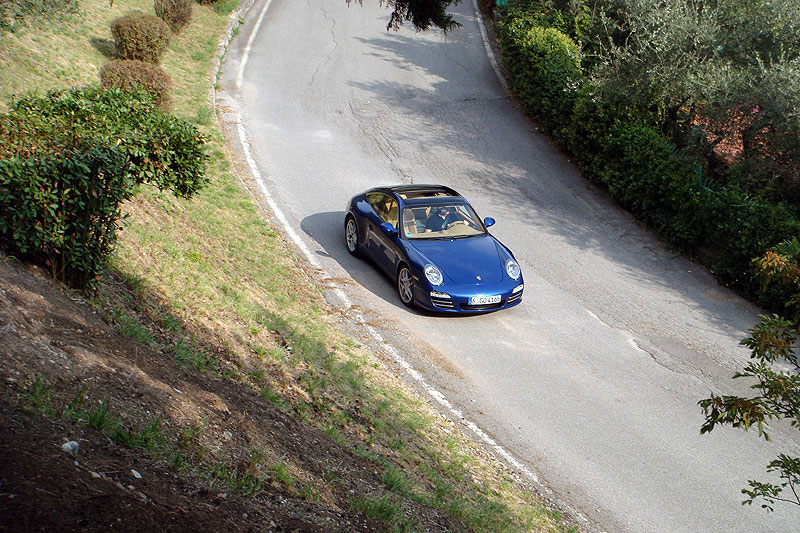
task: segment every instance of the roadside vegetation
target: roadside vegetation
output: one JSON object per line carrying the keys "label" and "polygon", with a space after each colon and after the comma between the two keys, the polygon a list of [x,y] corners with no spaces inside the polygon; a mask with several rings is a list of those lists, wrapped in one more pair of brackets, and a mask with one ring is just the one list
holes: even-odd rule
{"label": "roadside vegetation", "polygon": [[[0,22],[0,243],[5,251],[0,268],[0,375],[3,381],[3,492],[25,496],[0,502],[0,524],[33,528],[56,526],[74,511],[88,520],[113,513],[157,527],[180,515],[200,531],[250,526],[261,529],[543,531],[577,530],[558,512],[545,506],[526,486],[391,373],[381,355],[335,328],[338,313],[327,306],[312,275],[266,219],[242,185],[216,122],[212,99],[215,55],[236,4],[227,0],[205,5],[163,0],[81,0],[58,12],[46,4],[13,0]],[[38,264],[50,275],[80,290],[59,289],[19,258]],[[37,478],[53,474],[72,490],[37,485]],[[11,476],[32,466],[37,465],[37,475]],[[49,451],[66,440],[63,458]],[[110,496],[96,509],[96,491]],[[168,32],[150,17],[163,14]],[[144,18],[148,31],[136,30]]]}
{"label": "roadside vegetation", "polygon": [[545,126],[557,141],[575,156],[586,176],[608,188],[609,193],[667,241],[702,260],[723,283],[780,312],[793,294],[791,284],[776,282],[764,287],[753,274],[752,260],[763,255],[767,249],[800,233],[800,150],[798,59],[800,8],[795,2],[682,1],[630,0],[511,0],[509,7],[500,11],[499,26],[504,62],[523,108]]}
{"label": "roadside vegetation", "polygon": [[[523,109],[540,123],[562,147],[574,156],[586,177],[604,186],[609,194],[672,245],[701,261],[724,283],[774,312],[762,318],[742,343],[752,351],[752,362],[734,377],[750,379],[757,394],[750,398],[716,396],[700,401],[706,416],[703,433],[721,424],[748,429],[755,426],[768,439],[767,422],[783,418],[800,430],[800,380],[796,371],[777,371],[774,362],[798,366],[797,343],[800,327],[800,244],[800,40],[800,4],[791,1],[683,0],[511,0],[497,11],[503,62]],[[777,500],[800,505],[800,459],[783,454],[766,467],[777,482],[750,481],[750,487],[742,490],[747,505],[757,501],[770,511]]]}

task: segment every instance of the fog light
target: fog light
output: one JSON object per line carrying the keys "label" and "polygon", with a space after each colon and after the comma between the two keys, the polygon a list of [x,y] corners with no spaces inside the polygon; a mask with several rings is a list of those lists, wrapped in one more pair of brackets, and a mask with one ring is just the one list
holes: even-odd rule
{"label": "fog light", "polygon": [[525,285],[521,284],[519,285],[513,289],[512,294],[515,294],[523,290],[524,286]]}
{"label": "fog light", "polygon": [[449,294],[437,292],[435,291],[431,291],[429,295],[433,298],[450,299],[451,297]]}

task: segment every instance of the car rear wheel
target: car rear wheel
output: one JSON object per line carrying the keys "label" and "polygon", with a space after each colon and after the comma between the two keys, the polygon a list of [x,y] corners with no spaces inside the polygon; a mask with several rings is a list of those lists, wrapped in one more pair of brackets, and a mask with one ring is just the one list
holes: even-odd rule
{"label": "car rear wheel", "polygon": [[413,306],[413,295],[414,291],[413,282],[413,276],[410,270],[406,265],[402,265],[397,276],[397,287],[400,299],[405,306]]}
{"label": "car rear wheel", "polygon": [[354,256],[359,256],[359,243],[357,225],[353,216],[349,215],[346,220],[345,229],[346,244],[349,253]]}

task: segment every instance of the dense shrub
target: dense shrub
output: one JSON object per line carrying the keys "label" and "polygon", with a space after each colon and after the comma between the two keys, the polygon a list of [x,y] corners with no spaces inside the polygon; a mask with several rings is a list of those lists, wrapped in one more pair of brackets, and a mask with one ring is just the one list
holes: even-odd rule
{"label": "dense shrub", "polygon": [[165,52],[169,43],[170,35],[170,29],[166,22],[157,17],[138,12],[134,12],[111,21],[111,30],[119,57],[123,59],[139,60],[154,63],[158,63]]}
{"label": "dense shrub", "polygon": [[537,21],[532,17],[526,16],[520,13],[514,12],[499,20],[500,38],[500,43],[502,47],[502,56],[504,61],[504,65],[514,83],[523,71],[525,67],[523,60],[523,49],[525,40],[529,31],[535,26],[537,26]]}
{"label": "dense shrub", "polygon": [[615,127],[623,123],[633,122],[633,118],[597,97],[595,90],[589,83],[584,83],[576,96],[568,122],[562,127],[554,131],[556,137],[560,144],[573,154],[583,168],[585,175],[595,181],[599,181],[599,172],[602,168],[606,158],[605,149]]}
{"label": "dense shrub", "polygon": [[12,103],[8,113],[0,115],[0,245],[10,253],[35,261],[47,267],[57,279],[79,288],[89,286],[104,265],[115,241],[115,230],[120,217],[120,203],[134,195],[137,184],[150,183],[181,196],[191,196],[205,184],[204,167],[207,156],[203,150],[204,139],[194,127],[157,109],[150,94],[145,91],[127,93],[122,91],[86,88],[27,97]]}
{"label": "dense shrub", "polygon": [[154,7],[156,15],[169,25],[169,26],[174,33],[178,33],[185,26],[191,21],[192,16],[193,0],[154,0]]}
{"label": "dense shrub", "polygon": [[[657,106],[652,109],[607,97],[601,86],[582,77],[577,46],[563,31],[573,27],[563,11],[556,12],[545,0],[517,0],[500,21],[500,39],[505,67],[524,109],[541,122],[578,161],[587,177],[605,186],[612,196],[671,243],[689,250],[708,249],[714,252],[704,254],[719,280],[757,298],[760,303],[779,309],[791,295],[789,287],[774,283],[767,287],[758,286],[752,275],[751,262],[769,247],[800,233],[797,207],[785,202],[770,201],[769,197],[750,198],[753,190],[736,186],[755,176],[750,170],[745,177],[711,190],[699,186],[700,163],[682,155],[664,134]],[[785,142],[791,149],[770,150],[772,145],[762,144],[767,155],[792,153],[800,143]],[[746,164],[738,164],[730,169],[742,174]],[[787,130],[785,139],[796,139],[796,132]],[[769,162],[774,166],[784,163],[774,156]],[[773,171],[762,162],[761,168]]]}
{"label": "dense shrub", "polygon": [[662,236],[674,243],[686,248],[699,244],[704,239],[704,226],[697,186],[697,176],[688,162],[674,151],[658,131],[649,126],[632,123],[620,123],[612,128],[608,137],[601,141],[600,160],[605,162],[597,171],[601,180],[612,195],[641,219],[647,222]]}
{"label": "dense shrub", "polygon": [[163,68],[155,64],[136,60],[116,60],[107,63],[100,71],[101,84],[105,88],[118,88],[129,92],[144,89],[154,95],[154,102],[159,109],[170,111],[170,96],[171,80]]}
{"label": "dense shrub", "polygon": [[703,221],[707,231],[706,240],[725,251],[711,266],[718,278],[724,283],[756,296],[760,304],[779,310],[792,294],[792,287],[777,283],[772,285],[768,291],[764,291],[752,274],[752,260],[763,255],[768,248],[800,234],[800,222],[793,207],[787,203],[773,203],[750,197],[745,191],[734,187],[725,187],[715,191],[704,191],[702,201]]}
{"label": "dense shrub", "polygon": [[577,85],[581,77],[579,48],[569,37],[557,29],[534,25],[531,19],[524,17],[517,17],[501,25],[501,39],[503,46],[505,64],[511,73],[514,88],[526,112],[534,115],[550,128],[561,126],[569,123],[571,111],[577,92]]}
{"label": "dense shrub", "polygon": [[575,41],[582,41],[589,28],[592,20],[589,8],[581,2],[571,2],[563,6],[566,10],[553,8],[553,0],[515,0],[510,9],[505,9],[502,15],[503,18],[523,17],[536,26],[555,28],[567,35]]}

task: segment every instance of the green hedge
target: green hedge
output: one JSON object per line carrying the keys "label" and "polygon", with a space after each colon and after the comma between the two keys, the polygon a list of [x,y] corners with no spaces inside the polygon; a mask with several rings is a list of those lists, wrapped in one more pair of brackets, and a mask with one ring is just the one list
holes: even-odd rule
{"label": "green hedge", "polygon": [[42,264],[58,279],[79,289],[89,286],[103,267],[115,244],[115,232],[120,216],[120,203],[134,195],[138,184],[148,183],[186,197],[191,196],[205,184],[204,168],[207,157],[203,149],[204,139],[194,127],[157,109],[150,94],[144,91],[129,93],[117,90],[85,88],[50,93],[45,96],[30,96],[13,102],[8,113],[0,115],[0,244],[7,252]]}
{"label": "green hedge", "polygon": [[767,290],[753,277],[752,262],[755,258],[762,256],[768,248],[800,234],[800,225],[795,208],[786,203],[774,203],[755,198],[750,198],[744,190],[728,186],[717,191],[704,191],[701,206],[704,224],[707,229],[706,240],[725,251],[711,266],[714,272],[721,281],[754,296],[760,304],[781,311],[795,291],[790,284],[775,282]]}
{"label": "green hedge", "polygon": [[525,111],[535,116],[550,128],[560,127],[568,123],[581,77],[579,49],[572,39],[557,29],[537,26],[531,18],[520,17],[501,20],[500,31],[504,62],[511,76],[514,89]]}
{"label": "green hedge", "polygon": [[9,252],[34,261],[46,267],[55,278],[75,287],[86,287],[101,269],[106,258],[113,249],[116,222],[120,217],[119,202],[130,197],[131,188],[124,178],[125,157],[120,151],[109,147],[92,147],[85,149],[68,150],[59,154],[25,159],[14,157],[0,160],[0,244]]}
{"label": "green hedge", "polygon": [[[539,12],[528,12],[511,7],[500,20],[500,40],[504,64],[523,109],[542,123],[563,147],[573,154],[587,177],[606,186],[613,197],[672,244],[690,251],[711,248],[716,252],[706,255],[709,266],[722,282],[753,296],[763,305],[780,308],[791,294],[791,287],[772,286],[766,291],[753,280],[751,262],[769,247],[800,233],[797,210],[787,204],[749,198],[743,190],[733,187],[712,191],[699,186],[699,163],[682,156],[657,127],[656,117],[629,109],[621,109],[605,101],[589,80],[582,79],[580,54],[575,42],[557,28],[541,26],[549,20]],[[563,19],[551,17],[559,28],[566,28]],[[540,2],[530,1],[529,5],[541,7]]]}
{"label": "green hedge", "polygon": [[675,153],[659,132],[650,126],[632,123],[624,123],[613,126],[602,143],[596,170],[601,182],[606,185],[612,196],[652,227],[663,237],[686,248],[694,246],[702,242],[704,236],[699,194],[697,188],[697,176],[687,162]]}

